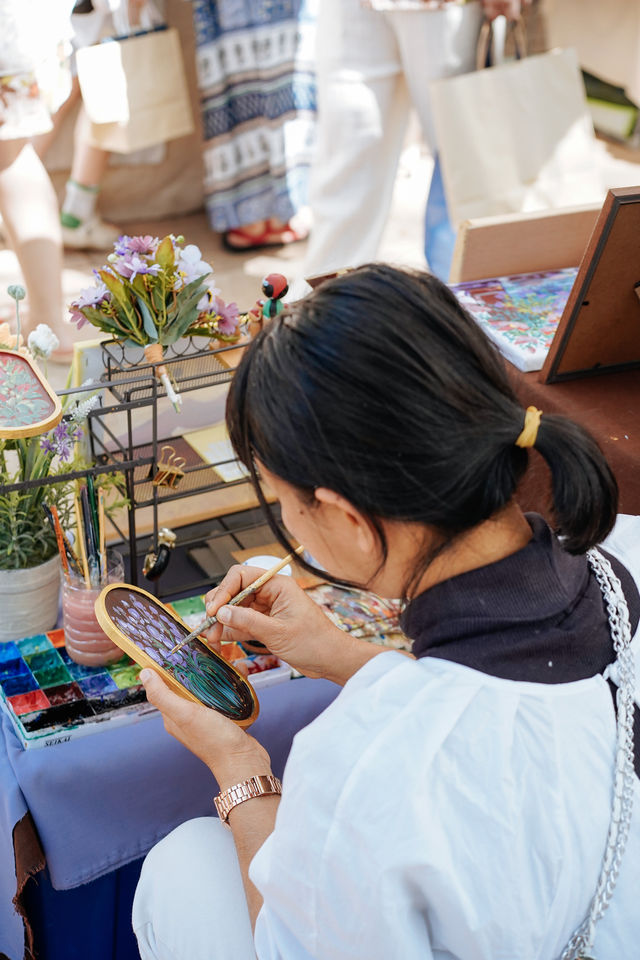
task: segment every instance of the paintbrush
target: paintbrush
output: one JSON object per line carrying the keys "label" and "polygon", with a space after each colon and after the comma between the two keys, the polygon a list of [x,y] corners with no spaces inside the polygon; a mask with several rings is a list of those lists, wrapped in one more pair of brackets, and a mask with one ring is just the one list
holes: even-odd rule
{"label": "paintbrush", "polygon": [[64,574],[66,582],[70,582],[71,578],[69,564],[64,542],[62,531],[56,507],[50,508],[45,504],[43,505],[46,515],[52,527],[54,532]]}
{"label": "paintbrush", "polygon": [[90,588],[91,585],[89,575],[87,560],[87,555],[85,547],[80,499],[77,495],[74,499],[78,545],[82,569],[86,588]]}
{"label": "paintbrush", "polygon": [[105,542],[105,517],[104,494],[102,488],[98,487],[97,495],[98,499],[98,546],[99,552],[100,574],[101,582],[106,583],[107,571],[107,558]]}
{"label": "paintbrush", "polygon": [[98,544],[87,487],[83,486],[80,491],[80,501],[84,527],[88,568],[91,586],[95,587],[99,586],[99,569]]}
{"label": "paintbrush", "polygon": [[80,561],[74,552],[60,522],[56,506],[49,507],[46,503],[43,503],[43,508],[57,540],[57,527],[59,528],[62,538],[64,549],[69,566],[75,573],[82,577],[83,573]]}
{"label": "paintbrush", "polygon": [[[301,544],[294,552],[289,554],[275,565],[260,576],[241,591],[234,597],[228,601],[225,605],[237,605],[253,593],[259,589],[290,562],[296,554],[301,554],[304,548]],[[169,651],[168,656],[173,654],[188,642],[196,638],[204,631],[208,629],[217,622],[217,616],[214,615],[205,619],[197,628],[189,634]]]}

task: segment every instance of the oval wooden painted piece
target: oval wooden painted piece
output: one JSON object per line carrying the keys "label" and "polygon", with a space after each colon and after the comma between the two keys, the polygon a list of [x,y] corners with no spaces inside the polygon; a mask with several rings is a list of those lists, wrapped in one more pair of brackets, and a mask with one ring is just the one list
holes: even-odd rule
{"label": "oval wooden painted piece", "polygon": [[14,351],[0,349],[0,439],[19,439],[44,433],[57,425],[62,418],[62,407],[58,397],[35,366],[28,358]]}
{"label": "oval wooden painted piece", "polygon": [[203,641],[194,639],[170,656],[168,652],[191,632],[188,626],[170,609],[145,590],[128,584],[116,583],[103,588],[95,604],[96,616],[104,632],[126,653],[139,664],[156,670],[175,692],[190,700],[201,703],[216,710],[243,727],[252,723],[258,715],[259,704],[252,686],[229,662],[207,647]]}

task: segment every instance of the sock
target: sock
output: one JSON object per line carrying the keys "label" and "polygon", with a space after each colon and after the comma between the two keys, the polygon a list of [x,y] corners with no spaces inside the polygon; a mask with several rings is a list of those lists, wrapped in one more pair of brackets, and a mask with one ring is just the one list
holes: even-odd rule
{"label": "sock", "polygon": [[78,227],[81,223],[91,219],[94,215],[99,191],[99,186],[86,186],[78,183],[72,179],[68,179],[66,186],[65,196],[61,213],[61,222],[63,226],[74,229]]}

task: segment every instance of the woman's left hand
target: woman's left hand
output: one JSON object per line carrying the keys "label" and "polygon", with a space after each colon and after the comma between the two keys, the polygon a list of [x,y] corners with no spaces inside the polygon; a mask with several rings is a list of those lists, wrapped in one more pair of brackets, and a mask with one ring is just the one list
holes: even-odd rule
{"label": "woman's left hand", "polygon": [[214,775],[221,790],[250,777],[272,773],[270,759],[266,750],[251,736],[231,720],[209,707],[189,701],[175,693],[167,686],[155,670],[148,668],[141,672],[140,679],[146,689],[148,700],[163,714],[165,729],[205,763]]}

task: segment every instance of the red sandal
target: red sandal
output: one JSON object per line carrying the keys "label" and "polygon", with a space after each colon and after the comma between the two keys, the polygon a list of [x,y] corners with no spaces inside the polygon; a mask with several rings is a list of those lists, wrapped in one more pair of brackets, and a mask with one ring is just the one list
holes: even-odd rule
{"label": "red sandal", "polygon": [[299,231],[293,228],[289,222],[281,226],[270,219],[265,222],[265,229],[259,234],[251,233],[240,227],[228,231],[224,234],[222,239],[224,247],[231,252],[243,252],[268,247],[279,247],[304,240],[308,237],[308,232]]}

